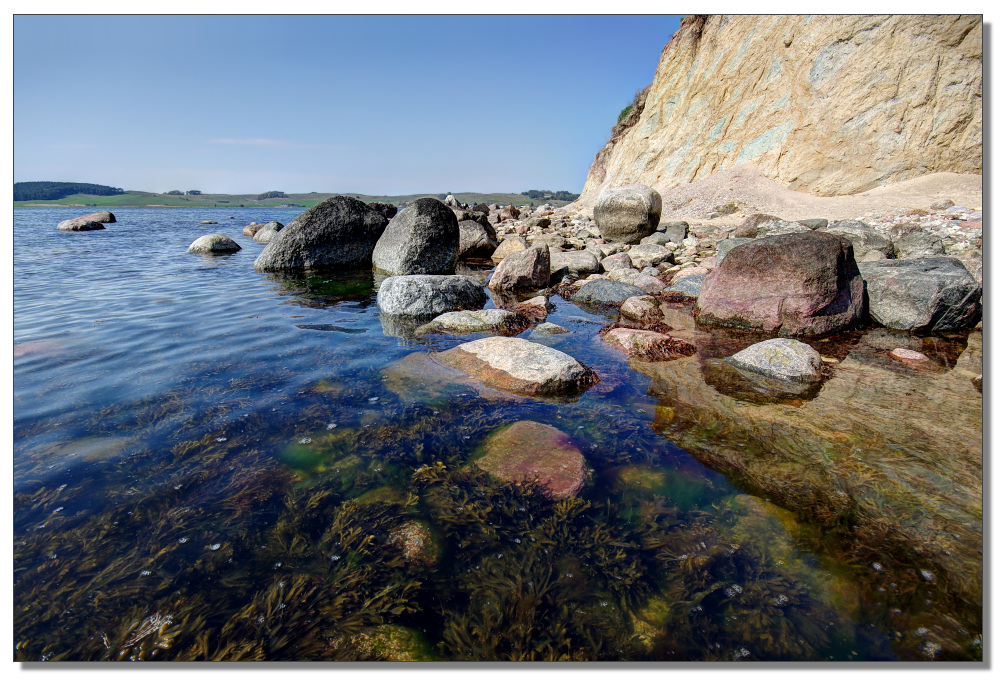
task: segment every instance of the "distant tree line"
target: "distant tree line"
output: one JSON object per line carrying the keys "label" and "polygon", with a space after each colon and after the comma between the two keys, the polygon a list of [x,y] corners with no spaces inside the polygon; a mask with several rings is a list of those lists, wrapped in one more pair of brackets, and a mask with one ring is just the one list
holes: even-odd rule
{"label": "distant tree line", "polygon": [[102,196],[116,195],[124,193],[124,189],[95,184],[45,181],[41,182],[22,182],[14,184],[14,201],[57,200],[75,194],[82,194]]}
{"label": "distant tree line", "polygon": [[256,200],[263,200],[271,198],[283,198],[287,197],[287,194],[281,191],[270,191],[257,195]]}
{"label": "distant tree line", "polygon": [[520,193],[532,199],[546,199],[572,201],[578,198],[581,195],[565,191],[552,192],[551,190],[530,190]]}

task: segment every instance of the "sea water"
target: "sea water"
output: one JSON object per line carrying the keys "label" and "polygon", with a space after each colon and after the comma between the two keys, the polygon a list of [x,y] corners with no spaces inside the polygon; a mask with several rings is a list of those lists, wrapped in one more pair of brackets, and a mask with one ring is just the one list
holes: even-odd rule
{"label": "sea water", "polygon": [[[858,480],[904,480],[935,454],[887,439],[885,448],[826,412],[817,419],[844,437],[773,426],[811,408],[795,401],[759,404],[711,379],[712,358],[632,364],[602,343],[598,333],[615,314],[579,308],[556,295],[548,319],[571,332],[545,337],[526,329],[520,335],[565,351],[594,369],[603,381],[572,402],[551,402],[495,394],[406,372],[412,361],[476,337],[395,335],[380,317],[371,271],[286,276],[256,273],[251,264],[264,247],[241,233],[248,222],[292,221],[299,209],[120,208],[106,230],[65,234],[54,227],[84,209],[57,207],[14,209],[14,643],[18,660],[810,660],[981,659],[981,512],[977,528],[967,508],[947,512],[966,530],[946,539],[966,562],[942,570],[895,528],[878,535],[877,505],[899,504],[903,492],[863,488]],[[538,485],[513,485],[488,477],[473,461],[496,430],[526,419],[557,428],[583,453],[588,481],[577,497],[552,501]],[[215,231],[235,239],[243,250],[215,257],[185,252],[195,238]],[[961,336],[924,340],[937,351],[942,375],[955,367],[971,342]],[[816,469],[856,487],[841,491],[857,508],[815,497],[830,481],[809,482]],[[864,345],[857,333],[823,340],[823,351],[846,359]],[[707,344],[719,357],[752,342],[732,334]],[[944,471],[940,488],[975,489],[975,478],[956,481]],[[799,452],[819,463],[795,468]],[[962,434],[975,447],[975,425]],[[899,381],[936,381],[906,374]]]}

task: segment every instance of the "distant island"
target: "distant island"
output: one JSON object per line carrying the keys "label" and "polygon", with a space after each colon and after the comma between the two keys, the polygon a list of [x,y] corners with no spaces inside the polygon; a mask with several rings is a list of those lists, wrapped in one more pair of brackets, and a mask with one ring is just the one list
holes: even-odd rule
{"label": "distant island", "polygon": [[172,207],[277,208],[286,207],[309,208],[337,194],[354,197],[367,203],[380,202],[402,205],[423,197],[434,197],[442,200],[449,194],[453,194],[458,201],[471,205],[479,203],[512,204],[518,206],[546,203],[561,207],[580,196],[567,191],[533,190],[517,193],[448,192],[401,195],[369,195],[350,192],[324,192],[290,193],[274,190],[253,194],[220,194],[206,193],[199,190],[171,190],[164,193],[130,190],[95,184],[70,182],[41,181],[37,182],[19,182],[14,184],[14,206],[51,205],[113,207]]}

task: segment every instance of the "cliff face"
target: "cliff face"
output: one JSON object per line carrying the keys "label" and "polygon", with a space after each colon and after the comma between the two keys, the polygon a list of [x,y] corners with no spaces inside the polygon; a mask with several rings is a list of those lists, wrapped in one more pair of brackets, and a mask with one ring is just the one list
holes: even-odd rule
{"label": "cliff face", "polygon": [[754,164],[768,177],[794,190],[825,196],[857,193],[885,184],[937,172],[982,173],[982,16],[833,16],[688,16],[664,49],[640,114],[630,128],[618,131],[596,157],[584,188],[585,195],[607,186],[641,182],[662,191],[744,163]]}

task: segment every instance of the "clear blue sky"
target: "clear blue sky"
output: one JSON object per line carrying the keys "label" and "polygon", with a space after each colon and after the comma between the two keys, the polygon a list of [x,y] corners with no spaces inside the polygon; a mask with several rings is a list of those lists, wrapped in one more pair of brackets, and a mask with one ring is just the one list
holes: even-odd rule
{"label": "clear blue sky", "polygon": [[581,190],[592,158],[605,142],[620,110],[652,80],[661,50],[680,23],[678,16],[14,16],[14,181],[49,180],[87,182],[151,191],[199,189],[206,192],[246,193],[270,190],[391,194],[455,191]]}

